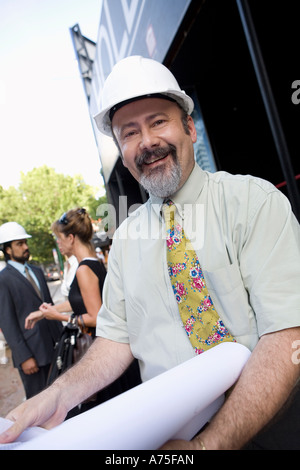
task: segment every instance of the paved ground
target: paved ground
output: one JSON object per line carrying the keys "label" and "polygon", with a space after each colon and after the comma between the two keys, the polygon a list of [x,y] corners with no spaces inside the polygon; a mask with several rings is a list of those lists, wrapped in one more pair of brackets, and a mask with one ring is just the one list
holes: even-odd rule
{"label": "paved ground", "polygon": [[[6,345],[5,349],[1,349],[1,345],[4,344],[3,336],[0,332],[0,417],[5,417],[7,413],[21,403],[25,398],[24,390],[18,371],[13,367],[11,357],[11,350]],[[61,300],[60,287],[60,281],[56,281],[48,284],[54,302],[58,302]]]}
{"label": "paved ground", "polygon": [[5,351],[7,360],[8,360],[7,364],[0,364],[0,417],[5,417],[7,413],[21,403],[25,398],[24,390],[18,371],[13,367],[11,357],[11,353],[8,347]]}

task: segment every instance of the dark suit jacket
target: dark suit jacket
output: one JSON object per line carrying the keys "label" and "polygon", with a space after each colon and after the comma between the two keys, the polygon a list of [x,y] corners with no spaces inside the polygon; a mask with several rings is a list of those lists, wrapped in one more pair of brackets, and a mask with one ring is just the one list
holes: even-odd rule
{"label": "dark suit jacket", "polygon": [[9,346],[12,352],[12,356],[15,367],[20,368],[20,365],[29,358],[34,357],[40,367],[51,363],[55,341],[58,340],[62,327],[61,322],[44,319],[36,323],[32,330],[25,330],[25,318],[33,311],[38,310],[42,302],[52,303],[52,301],[48,287],[41,269],[35,266],[30,266],[39,281],[42,294],[42,299],[38,296],[33,287],[27,279],[13,267],[8,264],[0,273],[0,327]]}

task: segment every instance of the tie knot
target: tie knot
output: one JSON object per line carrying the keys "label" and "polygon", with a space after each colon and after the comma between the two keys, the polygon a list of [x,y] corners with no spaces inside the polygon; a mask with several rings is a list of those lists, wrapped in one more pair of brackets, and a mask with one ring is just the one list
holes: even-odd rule
{"label": "tie knot", "polygon": [[168,226],[169,224],[173,225],[174,223],[176,208],[176,207],[172,201],[170,200],[166,202],[165,202],[162,207],[162,211],[164,216],[165,222]]}

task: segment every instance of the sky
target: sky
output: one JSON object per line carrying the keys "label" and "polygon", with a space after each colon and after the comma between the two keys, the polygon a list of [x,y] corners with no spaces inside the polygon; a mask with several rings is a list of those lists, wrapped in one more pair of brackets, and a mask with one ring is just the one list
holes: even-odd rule
{"label": "sky", "polygon": [[20,172],[26,173],[34,168],[46,165],[65,175],[81,174],[87,184],[103,189],[103,181],[99,173],[101,166],[88,110],[88,106],[69,29],[78,23],[83,35],[96,42],[100,17],[102,0],[0,0],[0,160],[0,185],[6,189],[10,186],[18,187],[20,180]]}

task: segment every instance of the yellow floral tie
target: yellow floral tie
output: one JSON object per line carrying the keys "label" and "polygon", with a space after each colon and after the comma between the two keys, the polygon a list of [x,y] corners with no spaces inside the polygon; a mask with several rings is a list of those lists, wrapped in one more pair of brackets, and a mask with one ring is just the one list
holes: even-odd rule
{"label": "yellow floral tie", "polygon": [[168,201],[163,206],[163,212],[165,220],[167,233],[167,255],[168,269],[173,290],[175,295],[183,325],[194,349],[196,354],[200,354],[206,350],[222,342],[231,341],[235,341],[223,323],[216,311],[208,291],[198,258],[192,247],[191,243],[185,236],[183,228],[178,224],[175,223],[175,214],[176,208],[172,201]]}

